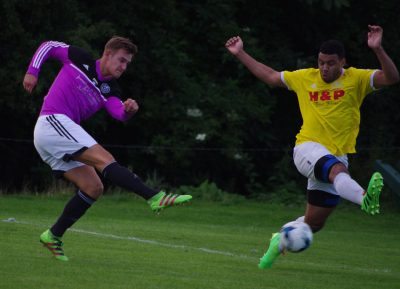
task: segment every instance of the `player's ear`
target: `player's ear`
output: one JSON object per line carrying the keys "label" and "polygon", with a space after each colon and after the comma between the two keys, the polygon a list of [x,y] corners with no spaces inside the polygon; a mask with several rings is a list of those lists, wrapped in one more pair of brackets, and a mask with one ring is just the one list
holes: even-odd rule
{"label": "player's ear", "polygon": [[340,60],[342,67],[346,65],[346,58],[344,57],[341,59]]}
{"label": "player's ear", "polygon": [[107,57],[112,56],[113,52],[111,49],[105,49],[103,53],[103,55]]}

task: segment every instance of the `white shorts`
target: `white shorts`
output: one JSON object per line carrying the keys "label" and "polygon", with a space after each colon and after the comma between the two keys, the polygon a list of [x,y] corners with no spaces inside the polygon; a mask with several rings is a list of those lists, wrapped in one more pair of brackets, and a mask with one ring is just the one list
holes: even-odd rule
{"label": "white shorts", "polygon": [[[317,179],[314,174],[314,167],[317,161],[324,156],[333,154],[322,145],[315,142],[306,142],[295,146],[293,154],[293,159],[298,171],[303,175],[308,178],[307,190],[319,190],[333,194],[338,195],[332,184],[323,182]],[[348,158],[346,154],[341,156],[335,156],[337,159],[347,167],[348,167]]]}
{"label": "white shorts", "polygon": [[65,172],[74,168],[84,165],[83,163],[77,161],[71,160],[71,157],[91,147],[97,143],[82,127],[74,122],[68,117],[62,114],[55,114],[51,115],[44,115],[39,117],[34,129],[34,144],[36,149],[44,162],[46,162],[56,173]]}

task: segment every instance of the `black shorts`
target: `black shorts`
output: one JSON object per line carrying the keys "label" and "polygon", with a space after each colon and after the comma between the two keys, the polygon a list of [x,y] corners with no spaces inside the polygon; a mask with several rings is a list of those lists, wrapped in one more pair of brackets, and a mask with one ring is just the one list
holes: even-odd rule
{"label": "black shorts", "polygon": [[340,200],[340,196],[322,191],[320,190],[307,190],[307,200],[309,204],[320,207],[331,208],[335,207],[339,204]]}

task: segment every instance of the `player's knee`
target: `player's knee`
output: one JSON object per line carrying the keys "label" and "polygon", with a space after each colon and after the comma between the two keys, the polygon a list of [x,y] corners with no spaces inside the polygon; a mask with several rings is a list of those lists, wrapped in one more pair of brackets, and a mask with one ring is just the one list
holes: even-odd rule
{"label": "player's knee", "polygon": [[341,163],[335,156],[331,155],[325,155],[317,161],[314,167],[314,174],[316,178],[320,181],[327,183],[330,183],[330,173],[333,167],[337,164],[341,164]]}
{"label": "player's knee", "polygon": [[83,191],[93,198],[96,199],[101,196],[104,190],[104,187],[102,183],[100,182],[95,182],[86,185],[81,188],[82,192]]}

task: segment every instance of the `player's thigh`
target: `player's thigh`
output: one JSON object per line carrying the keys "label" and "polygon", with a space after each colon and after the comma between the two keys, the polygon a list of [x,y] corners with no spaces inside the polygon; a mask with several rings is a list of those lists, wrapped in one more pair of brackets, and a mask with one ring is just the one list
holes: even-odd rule
{"label": "player's thigh", "polygon": [[70,181],[76,185],[79,189],[95,199],[96,199],[102,194],[103,190],[103,184],[100,178],[94,168],[90,166],[84,165],[72,169],[64,173],[64,178]]}
{"label": "player's thigh", "polygon": [[328,183],[330,182],[329,177],[330,172],[333,167],[341,163],[347,168],[348,163],[346,155],[342,156],[335,156],[330,153],[324,146],[318,143],[314,142],[306,142],[296,146],[293,153],[293,158],[297,169],[301,174],[310,179],[316,179],[320,181]]}
{"label": "player's thigh", "polygon": [[79,154],[83,151],[93,146],[98,143],[81,127],[64,114],[55,114],[53,115],[45,115],[38,118],[34,131],[34,144],[39,153],[44,161],[48,163],[54,169],[52,163],[58,160],[66,162],[73,160],[75,155]]}
{"label": "player's thigh", "polygon": [[110,153],[100,145],[99,144],[95,144],[78,155],[73,158],[78,161],[94,167],[99,171],[101,172],[106,166],[115,161],[115,160],[111,153]]}

